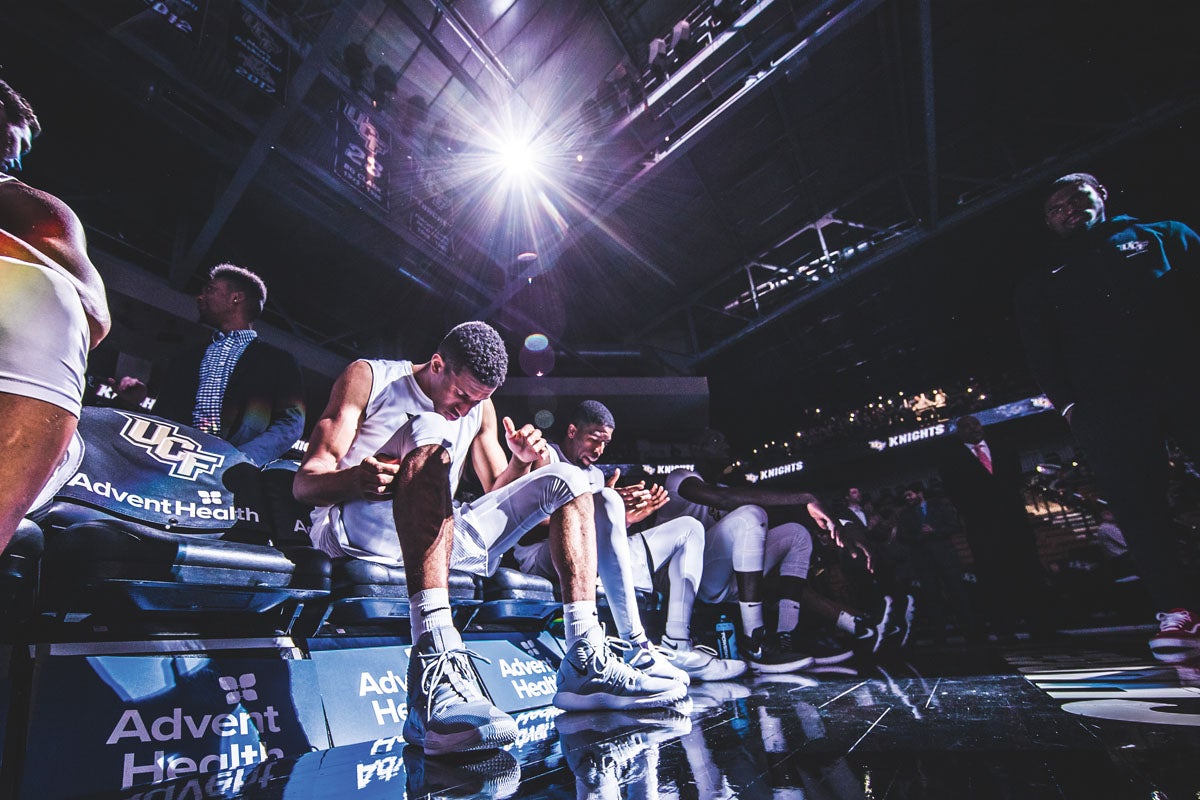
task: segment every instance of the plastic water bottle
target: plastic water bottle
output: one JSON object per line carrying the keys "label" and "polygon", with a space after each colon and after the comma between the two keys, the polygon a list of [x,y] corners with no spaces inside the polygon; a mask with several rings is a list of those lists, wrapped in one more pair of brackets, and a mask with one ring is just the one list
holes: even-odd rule
{"label": "plastic water bottle", "polygon": [[718,655],[723,659],[738,659],[736,639],[736,632],[734,624],[726,615],[722,614],[715,627]]}

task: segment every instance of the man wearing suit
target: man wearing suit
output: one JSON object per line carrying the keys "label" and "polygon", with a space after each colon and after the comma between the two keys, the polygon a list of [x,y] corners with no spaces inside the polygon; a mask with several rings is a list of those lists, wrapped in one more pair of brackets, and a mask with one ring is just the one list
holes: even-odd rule
{"label": "man wearing suit", "polygon": [[[252,325],[265,306],[266,286],[254,272],[229,264],[219,264],[210,271],[209,278],[197,298],[199,321],[216,329],[211,340],[188,349],[171,360],[156,383],[159,393],[153,412],[227,440],[260,466],[284,455],[303,432],[305,413],[301,373],[292,354],[262,343]],[[147,393],[147,387],[135,378],[122,378],[117,390],[124,401],[138,405]]]}
{"label": "man wearing suit", "polygon": [[940,498],[926,499],[924,485],[914,484],[904,492],[904,505],[896,516],[896,543],[908,550],[908,562],[920,587],[918,603],[936,641],[944,640],[946,608],[950,608],[958,620],[963,631],[969,639],[978,639],[979,629],[962,581],[962,564],[951,540],[960,525],[956,511],[950,503]]}
{"label": "man wearing suit", "polygon": [[1127,216],[1107,217],[1107,191],[1092,174],[1078,173],[1060,177],[1051,187],[1043,208],[1046,225],[1058,240],[1049,265],[1023,280],[1016,297],[1017,318],[1031,371],[1083,447],[1098,486],[1120,524],[1146,588],[1163,612],[1159,614],[1160,630],[1149,642],[1155,656],[1173,662],[1200,656],[1200,581],[1181,568],[1175,528],[1167,501],[1168,467],[1164,442],[1169,435],[1193,460],[1200,457],[1200,376],[1195,367],[1200,350],[1200,325],[1195,311],[1200,301],[1200,236],[1176,220],[1145,223]]}
{"label": "man wearing suit", "polygon": [[964,416],[957,421],[956,436],[944,441],[939,466],[941,478],[948,497],[960,514],[966,536],[975,560],[975,570],[984,607],[996,632],[1002,635],[1013,634],[1019,616],[1024,616],[1031,630],[1041,633],[1048,631],[1050,606],[1044,599],[1044,582],[1033,531],[1029,523],[1021,490],[1021,474],[1017,456],[998,439],[985,440],[983,426],[975,416]]}

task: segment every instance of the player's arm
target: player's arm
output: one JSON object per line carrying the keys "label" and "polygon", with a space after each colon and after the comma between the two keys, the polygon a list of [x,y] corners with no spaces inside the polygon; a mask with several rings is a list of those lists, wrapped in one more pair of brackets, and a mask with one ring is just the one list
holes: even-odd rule
{"label": "player's arm", "polygon": [[707,506],[728,510],[732,510],[744,505],[755,505],[763,507],[804,507],[817,524],[824,530],[835,532],[836,524],[815,496],[806,492],[795,492],[755,487],[726,487],[714,486],[696,477],[688,477],[679,485],[678,492],[684,499]]}
{"label": "player's arm", "polygon": [[492,400],[483,400],[481,429],[473,441],[471,450],[472,464],[484,490],[489,492],[508,484],[528,473],[530,469],[544,462],[548,446],[538,429],[530,424],[517,429],[509,417],[503,419],[505,438],[512,454],[511,458],[506,458],[500,443],[495,410]]}
{"label": "player's arm", "polygon": [[335,382],[328,404],[313,430],[308,451],[294,481],[293,492],[298,501],[312,505],[329,505],[362,497],[381,500],[390,498],[394,479],[399,470],[399,464],[380,461],[371,455],[356,465],[342,469],[337,466],[351,446],[365,415],[373,380],[373,373],[369,363],[357,361],[347,367]]}
{"label": "player's arm", "polygon": [[731,510],[744,505],[756,505],[764,507],[797,506],[807,506],[818,502],[814,495],[804,492],[794,492],[754,487],[728,487],[714,486],[695,476],[684,479],[678,488],[678,494],[688,501],[725,510]]}
{"label": "player's arm", "polygon": [[104,286],[98,271],[89,259],[83,226],[75,214],[66,204],[49,194],[20,183],[15,183],[4,192],[4,202],[0,204],[0,229],[12,235],[0,238],[0,254],[42,264],[68,277],[75,286],[88,320],[90,335],[90,346],[94,348],[109,332],[111,323]]}

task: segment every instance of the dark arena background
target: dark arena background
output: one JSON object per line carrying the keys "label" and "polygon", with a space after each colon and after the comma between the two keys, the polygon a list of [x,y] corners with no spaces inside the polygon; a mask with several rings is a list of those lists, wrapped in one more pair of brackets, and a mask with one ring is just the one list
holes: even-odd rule
{"label": "dark arena background", "polygon": [[[1200,798],[1200,649],[1157,660],[1147,643],[1160,630],[1151,577],[1105,536],[1108,502],[1072,432],[1027,365],[1013,299],[1019,284],[1054,258],[1042,207],[1057,176],[1087,171],[1106,185],[1108,213],[1200,225],[1200,3],[997,0],[5,0],[0,6],[0,78],[30,100],[43,129],[16,178],[58,197],[77,213],[108,295],[113,331],[89,356],[80,431],[88,448],[78,472],[23,524],[0,560],[0,797],[150,799],[452,797],[904,800],[908,798]],[[965,413],[1012,452],[1036,553],[1036,594],[1023,576],[1000,575],[1001,601],[1023,609],[1016,627],[998,625],[986,562],[960,526],[944,536],[955,586],[915,580],[916,612],[900,640],[854,641],[852,657],[791,672],[692,682],[687,699],[671,709],[561,713],[552,703],[564,647],[560,587],[515,569],[451,576],[451,608],[488,695],[519,724],[517,743],[498,750],[430,756],[403,739],[412,641],[404,570],[370,570],[315,550],[291,481],[338,375],[356,358],[427,360],[447,330],[465,320],[489,321],[508,344],[509,376],[493,398],[498,413],[560,439],[579,400],[602,400],[617,422],[601,467],[649,483],[703,460],[696,443],[709,428],[724,431],[731,448],[714,483],[813,494],[846,526],[859,526],[844,499],[857,486],[879,517],[862,526],[876,555],[892,546],[910,486],[943,503],[941,459]],[[137,409],[119,405],[115,384],[128,375],[163,391],[161,365],[212,333],[198,321],[196,297],[222,261],[253,269],[269,288],[258,336],[298,361],[307,422],[289,453],[261,469],[226,441],[156,415],[154,393]],[[794,506],[770,508],[771,524],[801,521],[813,535],[809,590],[876,614],[884,581]],[[1200,584],[1200,465],[1170,443],[1168,536],[1193,584]],[[693,640],[717,648],[719,618],[740,619],[738,603],[695,603]],[[661,637],[670,599],[661,581],[637,599],[650,638]],[[1159,341],[1182,375],[1198,370],[1194,348]],[[1126,406],[1130,425],[1161,399],[1153,383]],[[459,494],[482,493],[469,466]]]}

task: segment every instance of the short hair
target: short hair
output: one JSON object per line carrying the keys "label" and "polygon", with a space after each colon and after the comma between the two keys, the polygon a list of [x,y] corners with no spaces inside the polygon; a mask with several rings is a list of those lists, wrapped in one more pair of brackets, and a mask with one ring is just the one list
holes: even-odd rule
{"label": "short hair", "polygon": [[267,295],[267,289],[261,278],[250,270],[228,263],[222,263],[213,267],[209,272],[208,278],[209,282],[220,279],[228,281],[235,286],[237,290],[244,292],[249,300],[254,301],[249,304],[247,309],[251,314],[251,318],[257,318],[263,312]]}
{"label": "short hair", "polygon": [[1079,172],[1077,173],[1071,173],[1060,177],[1053,181],[1047,192],[1047,196],[1066,186],[1073,186],[1083,184],[1091,185],[1098,193],[1103,190],[1103,186],[1095,176],[1089,173]]}
{"label": "short hair", "polygon": [[460,324],[451,329],[438,346],[437,351],[451,371],[458,372],[466,368],[480,383],[492,388],[499,388],[505,380],[508,367],[508,354],[504,343],[497,331],[486,323],[479,321],[468,321]]}
{"label": "short hair", "polygon": [[906,487],[906,491],[910,491],[917,493],[924,494],[926,491],[926,486],[921,482],[913,482]]}
{"label": "short hair", "polygon": [[584,400],[576,407],[569,422],[579,428],[589,425],[596,425],[609,428],[615,428],[615,421],[611,412],[604,404],[594,400]]}
{"label": "short hair", "polygon": [[0,80],[0,103],[8,120],[13,123],[28,125],[32,137],[37,137],[41,132],[40,124],[33,110],[27,100],[4,81]]}

